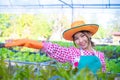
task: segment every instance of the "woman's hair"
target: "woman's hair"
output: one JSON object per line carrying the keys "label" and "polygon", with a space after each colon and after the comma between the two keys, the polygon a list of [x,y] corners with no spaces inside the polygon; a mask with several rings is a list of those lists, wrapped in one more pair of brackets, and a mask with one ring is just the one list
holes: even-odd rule
{"label": "woman's hair", "polygon": [[[93,48],[95,46],[94,41],[93,43],[91,39],[90,32],[88,31],[78,31],[81,32],[88,38],[89,43],[89,45],[90,43]],[[77,47],[77,46],[74,41],[74,36],[76,33],[72,36],[73,38],[73,42],[76,47]],[[78,32],[77,31],[77,33],[78,33]]]}

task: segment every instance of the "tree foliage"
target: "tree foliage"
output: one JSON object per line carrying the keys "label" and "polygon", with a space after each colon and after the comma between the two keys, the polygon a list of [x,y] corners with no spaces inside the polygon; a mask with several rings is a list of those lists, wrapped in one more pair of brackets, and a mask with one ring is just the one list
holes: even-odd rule
{"label": "tree foliage", "polygon": [[0,14],[0,36],[2,36],[2,34],[4,31],[5,30],[10,26],[10,16],[12,15],[4,14]]}
{"label": "tree foliage", "polygon": [[[71,21],[69,20],[68,16],[59,14],[51,14],[53,15],[45,14],[0,14],[0,35],[1,37],[14,38],[27,38],[36,39],[40,38],[40,39],[44,37],[45,38],[47,39],[52,38],[57,39],[55,38],[62,39],[62,32],[67,29],[70,28]],[[114,15],[106,24],[107,25],[98,24],[100,25],[99,29],[97,33],[94,37],[95,38],[99,38],[99,39],[108,37],[107,38],[112,36],[112,32],[118,31],[120,30],[119,24],[120,26],[119,22],[120,18],[118,15],[119,14],[111,14]],[[99,21],[97,17],[97,13],[96,15],[91,15],[91,18],[89,22],[91,23],[95,23],[99,22]],[[80,15],[77,16],[77,20],[86,20],[87,18],[80,14]]]}
{"label": "tree foliage", "polygon": [[[43,37],[41,36],[48,37],[51,33],[51,25],[49,25],[48,21],[46,20],[48,20],[46,16],[45,15],[41,15],[27,14],[16,15],[14,14],[10,15],[10,13],[6,18],[6,15],[3,15],[4,21],[2,19],[1,17],[0,20],[4,22],[2,22],[2,25],[3,25],[8,22],[9,21],[10,26],[4,29],[3,36],[11,38],[30,38],[35,39],[39,37],[39,36]],[[7,26],[5,25],[6,26],[2,26],[2,29],[3,28]],[[6,23],[6,19],[8,19],[8,20]]]}

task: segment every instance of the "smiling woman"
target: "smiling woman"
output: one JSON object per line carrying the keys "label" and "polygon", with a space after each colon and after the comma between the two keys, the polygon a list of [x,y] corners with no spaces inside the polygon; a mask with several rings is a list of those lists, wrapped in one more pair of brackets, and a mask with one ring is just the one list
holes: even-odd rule
{"label": "smiling woman", "polygon": [[62,63],[64,63],[69,62],[73,67],[74,68],[78,68],[80,70],[86,67],[88,67],[95,75],[97,71],[102,67],[102,71],[105,72],[106,70],[105,60],[104,57],[104,53],[97,51],[94,49],[93,48],[93,42],[91,40],[92,35],[94,35],[97,31],[99,27],[99,25],[95,24],[85,24],[84,21],[76,21],[72,23],[71,28],[64,31],[63,34],[63,38],[70,41],[73,41],[77,47],[63,47],[57,44],[56,44],[49,42],[44,41],[40,42],[34,40],[24,39],[11,40],[9,43],[5,43],[4,46],[5,47],[7,48],[17,46],[21,46],[31,48],[40,49],[46,53],[49,57],[53,58]]}

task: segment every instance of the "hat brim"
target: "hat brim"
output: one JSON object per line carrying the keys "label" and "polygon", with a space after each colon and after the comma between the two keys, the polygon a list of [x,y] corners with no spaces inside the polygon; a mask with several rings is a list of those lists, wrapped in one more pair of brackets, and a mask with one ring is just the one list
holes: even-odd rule
{"label": "hat brim", "polygon": [[96,33],[99,27],[99,25],[95,24],[85,24],[83,25],[74,27],[64,31],[63,34],[63,38],[70,41],[74,41],[73,40],[72,36],[77,32],[80,31],[88,31],[93,35]]}

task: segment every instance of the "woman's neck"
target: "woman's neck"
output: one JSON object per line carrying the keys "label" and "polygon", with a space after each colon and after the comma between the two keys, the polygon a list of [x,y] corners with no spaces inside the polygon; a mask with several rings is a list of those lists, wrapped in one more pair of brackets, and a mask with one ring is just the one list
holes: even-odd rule
{"label": "woman's neck", "polygon": [[82,50],[93,51],[94,50],[92,46],[90,44],[89,46]]}
{"label": "woman's neck", "polygon": [[93,48],[86,48],[88,49],[84,49],[82,50],[93,51]]}

